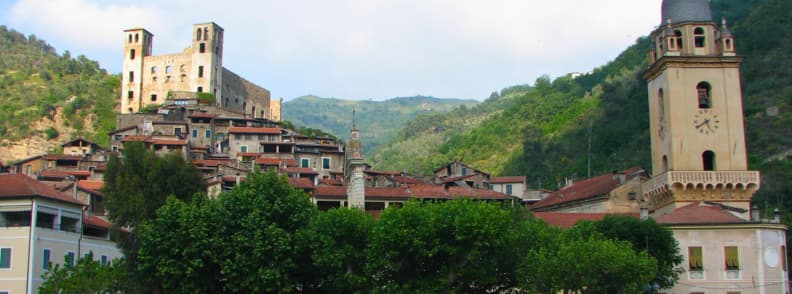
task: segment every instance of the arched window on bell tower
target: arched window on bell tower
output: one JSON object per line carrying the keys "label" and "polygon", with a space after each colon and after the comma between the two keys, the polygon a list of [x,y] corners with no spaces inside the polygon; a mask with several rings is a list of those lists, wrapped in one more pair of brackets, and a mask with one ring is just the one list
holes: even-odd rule
{"label": "arched window on bell tower", "polygon": [[712,106],[711,91],[711,87],[709,83],[705,82],[700,82],[696,88],[697,92],[698,106],[701,109],[710,109]]}
{"label": "arched window on bell tower", "polygon": [[703,152],[702,156],[703,170],[708,171],[714,171],[715,169],[715,153],[712,151],[708,150],[708,151]]}
{"label": "arched window on bell tower", "polygon": [[680,30],[676,30],[675,29],[674,34],[676,38],[676,43],[678,51],[683,49],[683,41],[682,34]]}

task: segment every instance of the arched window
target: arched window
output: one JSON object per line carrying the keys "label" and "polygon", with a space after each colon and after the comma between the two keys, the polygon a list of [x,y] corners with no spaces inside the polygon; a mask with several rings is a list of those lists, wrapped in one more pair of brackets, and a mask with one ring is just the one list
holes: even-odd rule
{"label": "arched window", "polygon": [[732,43],[731,39],[727,39],[725,43],[726,43],[726,50],[732,50]]}
{"label": "arched window", "polygon": [[705,32],[703,28],[699,27],[698,27],[694,29],[694,33],[695,47],[700,48],[706,47],[705,46]]}
{"label": "arched window", "polygon": [[698,107],[701,109],[708,109],[712,107],[711,92],[711,87],[709,83],[705,82],[700,82],[695,89],[697,89]]}
{"label": "arched window", "polygon": [[199,27],[196,31],[196,39],[197,41],[201,41],[201,30]]}
{"label": "arched window", "polygon": [[683,49],[683,40],[681,31],[675,29],[674,34],[676,38],[676,44],[678,49],[681,50]]}
{"label": "arched window", "polygon": [[662,170],[663,172],[668,171],[668,159],[666,155],[665,154],[662,158]]}
{"label": "arched window", "polygon": [[128,42],[131,43],[132,43],[133,39],[133,38],[132,34],[129,34],[128,37]]}
{"label": "arched window", "polygon": [[172,73],[172,66],[168,65],[167,65],[165,70],[166,74],[168,74]]}
{"label": "arched window", "polygon": [[152,74],[156,74],[158,69],[157,66],[152,66],[151,68],[151,72]]}
{"label": "arched window", "polygon": [[136,33],[134,39],[135,43],[139,42],[139,34]]}
{"label": "arched window", "polygon": [[709,151],[705,151],[702,155],[703,169],[706,171],[714,171],[715,169],[715,153],[712,151],[707,150]]}
{"label": "arched window", "polygon": [[659,118],[661,122],[664,120],[664,92],[662,88],[658,90],[658,110]]}
{"label": "arched window", "polygon": [[209,39],[208,36],[208,28],[204,28],[204,32],[203,36],[204,40],[208,40]]}

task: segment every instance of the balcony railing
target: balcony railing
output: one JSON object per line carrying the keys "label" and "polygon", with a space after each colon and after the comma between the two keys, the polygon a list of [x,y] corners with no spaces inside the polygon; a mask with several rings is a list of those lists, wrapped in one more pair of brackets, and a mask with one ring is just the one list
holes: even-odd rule
{"label": "balcony railing", "polygon": [[680,185],[683,187],[741,187],[743,188],[754,187],[758,188],[760,184],[760,175],[758,171],[670,171],[653,178],[646,182],[644,192],[651,192],[663,187],[670,187],[676,185]]}

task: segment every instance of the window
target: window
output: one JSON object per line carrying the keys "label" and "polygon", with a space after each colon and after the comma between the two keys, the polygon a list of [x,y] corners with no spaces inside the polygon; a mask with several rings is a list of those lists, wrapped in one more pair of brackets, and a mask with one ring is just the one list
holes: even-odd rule
{"label": "window", "polygon": [[703,262],[702,247],[688,247],[688,251],[689,271],[703,271]]}
{"label": "window", "polygon": [[128,42],[131,43],[132,43],[133,39],[132,34],[129,34],[128,37]]}
{"label": "window", "polygon": [[730,51],[732,50],[732,41],[731,39],[727,39],[726,42],[726,49]]}
{"label": "window", "polygon": [[43,252],[42,263],[42,267],[44,270],[48,270],[50,268],[51,258],[51,250],[49,249],[44,249]]}
{"label": "window", "polygon": [[205,138],[211,138],[211,130],[206,130],[205,133]]}
{"label": "window", "polygon": [[10,269],[11,267],[11,248],[0,248],[0,269]]}
{"label": "window", "polygon": [[151,94],[150,98],[151,102],[156,102],[157,100],[157,95],[155,94]]}
{"label": "window", "polygon": [[781,246],[780,251],[780,255],[782,266],[783,271],[788,271],[787,266],[787,259],[786,246]]}
{"label": "window", "polygon": [[134,77],[134,71],[130,71],[128,75],[129,82],[134,82],[135,78]]}
{"label": "window", "polygon": [[309,167],[309,163],[310,163],[308,158],[301,158],[301,168],[307,168]]}
{"label": "window", "polygon": [[700,27],[698,27],[694,29],[694,33],[695,47],[697,48],[701,48],[705,47],[705,40],[704,29]]}
{"label": "window", "polygon": [[130,49],[130,59],[133,60],[135,59],[135,55],[136,55],[135,49]]}
{"label": "window", "polygon": [[104,266],[108,265],[108,257],[105,255],[101,255],[101,265]]}
{"label": "window", "polygon": [[156,74],[158,69],[157,66],[152,66],[151,69],[151,74]]}
{"label": "window", "polygon": [[199,93],[203,92],[203,87],[199,86],[198,88],[197,86],[197,92]]}
{"label": "window", "polygon": [[171,74],[172,72],[172,67],[171,65],[167,65],[165,69],[166,74]]}
{"label": "window", "polygon": [[662,160],[662,171],[667,171],[668,169],[668,159],[666,155],[663,155]]}
{"label": "window", "polygon": [[711,87],[709,83],[705,82],[700,82],[697,86],[698,107],[701,109],[708,109],[712,107],[711,94]]}
{"label": "window", "polygon": [[134,95],[134,92],[132,91],[128,91],[127,95],[128,97],[128,99],[133,99]]}
{"label": "window", "polygon": [[202,37],[201,30],[199,27],[196,31],[196,39],[197,41],[201,41],[201,35]]}
{"label": "window", "polygon": [[683,48],[683,40],[681,31],[677,30],[674,33],[674,34],[676,38],[676,46],[678,50],[682,50]]}
{"label": "window", "polygon": [[198,134],[198,130],[192,130],[192,136],[193,138],[197,138]]}
{"label": "window", "polygon": [[714,171],[715,169],[715,154],[713,151],[707,150],[709,151],[705,151],[702,155],[703,166],[703,170],[708,171]]}
{"label": "window", "polygon": [[467,172],[467,167],[464,167],[463,165],[462,170],[462,176],[466,176],[468,171]]}
{"label": "window", "polygon": [[66,257],[66,264],[71,267],[73,267],[74,266],[76,262],[75,257],[75,253],[72,251],[68,251]]}
{"label": "window", "polygon": [[327,157],[323,157],[322,160],[322,168],[326,170],[330,169],[330,158]]}
{"label": "window", "polygon": [[206,49],[205,43],[200,43],[199,46],[199,53],[205,53]]}
{"label": "window", "polygon": [[658,111],[659,119],[661,122],[664,121],[664,92],[662,88],[658,90]]}
{"label": "window", "polygon": [[198,77],[201,78],[203,77],[204,69],[204,67],[203,66],[199,66],[198,69]]}
{"label": "window", "polygon": [[246,145],[242,145],[241,147],[240,145],[240,152],[247,152],[247,147]]}
{"label": "window", "polygon": [[506,194],[511,195],[512,193],[512,186],[511,184],[507,184],[506,187]]}
{"label": "window", "polygon": [[134,37],[135,43],[139,42],[139,34],[136,33]]}
{"label": "window", "polygon": [[181,133],[181,128],[177,128],[179,127],[175,128],[174,129],[174,135],[179,136],[180,136],[182,132]]}
{"label": "window", "polygon": [[725,266],[726,270],[740,270],[739,263],[738,247],[734,246],[727,246],[724,248]]}

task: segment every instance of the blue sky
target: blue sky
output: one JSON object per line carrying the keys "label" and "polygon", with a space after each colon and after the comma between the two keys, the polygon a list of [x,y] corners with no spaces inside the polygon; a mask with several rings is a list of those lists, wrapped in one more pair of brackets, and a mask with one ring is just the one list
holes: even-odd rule
{"label": "blue sky", "polygon": [[553,77],[572,72],[586,72],[611,60],[639,37],[648,34],[660,21],[660,0],[607,0],[597,1],[575,0],[447,0],[345,0],[325,1],[293,0],[287,1],[117,0],[1,0],[0,5],[0,23],[28,35],[33,34],[46,40],[61,52],[68,49],[73,56],[84,54],[112,72],[120,72],[124,29],[143,26],[154,34],[154,54],[175,53],[190,45],[191,24],[214,21],[225,29],[224,66],[271,91],[273,96],[288,99],[310,94],[326,97],[381,100],[398,96],[429,95],[438,97],[484,99],[492,92],[511,85],[531,83],[544,73]]}

